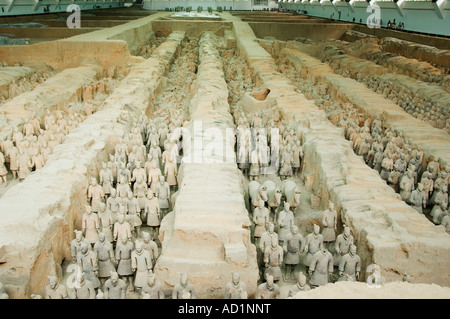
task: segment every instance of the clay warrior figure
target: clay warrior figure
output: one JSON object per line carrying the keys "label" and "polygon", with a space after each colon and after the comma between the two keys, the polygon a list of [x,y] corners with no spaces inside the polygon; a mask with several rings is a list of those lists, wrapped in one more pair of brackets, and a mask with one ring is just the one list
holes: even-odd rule
{"label": "clay warrior figure", "polygon": [[31,171],[32,163],[28,154],[24,152],[24,148],[20,147],[22,148],[19,148],[19,154],[17,158],[18,166],[18,178],[21,180],[25,179]]}
{"label": "clay warrior figure", "polygon": [[412,191],[410,197],[409,196],[409,201],[414,209],[418,212],[422,214],[423,212],[422,207],[426,209],[426,196],[424,191],[423,186],[420,182],[417,189]]}
{"label": "clay warrior figure", "polygon": [[74,285],[74,287],[68,290],[69,295],[70,299],[96,299],[96,294],[95,289],[93,285],[89,280],[85,280],[85,277],[83,272],[78,272]]}
{"label": "clay warrior figure", "polygon": [[247,299],[248,295],[247,294],[247,290],[246,285],[244,282],[240,281],[240,276],[238,272],[232,272],[232,281],[228,282],[225,288],[225,292],[224,299]]}
{"label": "clay warrior figure", "polygon": [[337,213],[335,209],[334,205],[330,200],[329,205],[329,209],[328,209],[323,213],[322,220],[323,229],[322,231],[323,241],[328,244],[335,241],[336,237],[337,217]]}
{"label": "clay warrior figure", "polygon": [[135,164],[136,164],[136,168],[132,171],[132,176],[131,181],[134,182],[138,180],[138,177],[141,181],[145,181],[147,180],[147,176],[146,171],[143,167],[142,168],[141,161],[136,161]]}
{"label": "clay warrior figure", "polygon": [[310,283],[311,285],[316,286],[324,285],[328,283],[329,274],[333,273],[334,269],[333,264],[333,258],[330,252],[324,247],[319,250],[314,254],[310,264],[309,271],[308,271],[311,276]]}
{"label": "clay warrior figure", "polygon": [[411,195],[411,193],[414,187],[414,182],[413,173],[411,169],[409,169],[403,176],[401,179],[400,184],[400,193],[401,199],[405,201],[405,202],[409,202],[409,199]]}
{"label": "clay warrior figure", "polygon": [[259,240],[265,230],[266,226],[267,221],[268,223],[269,217],[269,213],[268,209],[264,206],[264,202],[265,201],[261,200],[259,202],[259,206],[253,210],[253,221],[255,225],[254,232],[255,245],[258,246],[259,244]]}
{"label": "clay warrior figure", "polygon": [[86,280],[90,281],[93,285],[94,289],[100,288],[100,282],[98,278],[98,263],[97,256],[92,250],[88,249],[88,245],[84,245],[81,247],[81,251],[79,263],[80,268],[83,272]]}
{"label": "clay warrior figure", "polygon": [[277,222],[278,222],[279,230],[278,232],[280,245],[282,246],[284,241],[285,241],[286,237],[290,232],[291,227],[294,225],[294,215],[292,211],[290,209],[290,205],[288,202],[284,202],[284,210],[282,210],[279,214]]}
{"label": "clay warrior figure", "polygon": [[434,191],[430,200],[431,204],[438,204],[438,202],[436,202],[436,197],[439,192],[443,189],[447,190],[448,188],[448,186],[447,175],[445,171],[439,173],[438,177],[434,182]]}
{"label": "clay warrior figure", "polygon": [[105,195],[101,186],[97,184],[97,182],[96,178],[92,178],[91,180],[91,184],[88,188],[88,199],[91,203],[92,208],[92,212],[96,213],[101,210],[100,209],[101,204],[103,199]]}
{"label": "clay warrior figure", "polygon": [[46,286],[45,291],[44,299],[68,299],[68,295],[66,287],[63,285],[58,283],[58,278],[55,276],[48,276],[49,282],[50,283]]}
{"label": "clay warrior figure", "polygon": [[282,193],[280,188],[277,188],[273,197],[271,200],[269,200],[268,204],[270,212],[270,220],[272,221],[276,221],[278,216],[277,212],[279,207],[281,203]]}
{"label": "clay warrior figure", "polygon": [[155,274],[152,272],[150,272],[147,278],[147,283],[146,285],[142,287],[142,294],[143,298],[148,299],[165,299],[165,297],[163,287],[161,283],[157,280]]}
{"label": "clay warrior figure", "polygon": [[439,205],[440,203],[444,203],[444,204],[447,208],[448,204],[448,200],[449,198],[447,192],[447,186],[441,186],[441,187],[438,191],[435,196],[434,203],[435,205]]}
{"label": "clay warrior figure", "polygon": [[291,233],[287,235],[283,248],[286,255],[285,261],[286,273],[286,279],[294,279],[294,272],[295,268],[300,262],[300,254],[304,252],[305,241],[304,237],[299,233],[297,226],[291,226]]}
{"label": "clay warrior figure", "polygon": [[388,184],[394,191],[398,193],[400,189],[399,188],[399,184],[402,173],[398,170],[398,166],[396,165],[394,165],[394,170],[389,173],[388,178]]}
{"label": "clay warrior figure", "polygon": [[260,166],[259,159],[259,155],[257,150],[253,150],[251,153],[251,160],[249,174],[250,180],[257,180],[259,176],[260,172]]}
{"label": "clay warrior figure", "polygon": [[120,198],[126,197],[131,190],[131,188],[128,182],[127,181],[127,177],[123,174],[119,174],[119,182],[116,186],[117,196]]}
{"label": "clay warrior figure", "polygon": [[444,202],[440,202],[440,203],[434,206],[430,213],[430,215],[432,218],[433,223],[437,225],[441,224],[441,222],[446,212],[447,208],[446,204]]}
{"label": "clay warrior figure", "polygon": [[293,155],[292,167],[294,176],[296,176],[300,170],[301,164],[301,160],[303,157],[303,149],[301,145],[300,146],[300,141],[297,139],[292,149]]}
{"label": "clay warrior figure", "polygon": [[177,172],[177,164],[175,160],[173,155],[170,155],[165,165],[164,172],[164,174],[167,178],[167,182],[170,187],[175,190],[176,190],[177,184],[177,176],[176,178]]}
{"label": "clay warrior figure", "polygon": [[159,204],[161,212],[163,213],[163,218],[165,215],[168,211],[170,206],[169,205],[170,188],[169,183],[165,182],[164,176],[160,176],[160,182],[157,184],[156,189],[156,193],[159,200]]}
{"label": "clay warrior figure", "polygon": [[280,169],[279,174],[282,180],[292,176],[292,163],[293,159],[290,145],[288,144],[282,155],[280,165],[281,165]]}
{"label": "clay warrior figure", "polygon": [[449,214],[448,210],[442,218],[440,225],[444,227],[445,231],[449,234],[450,234],[450,212]]}
{"label": "clay warrior figure", "polygon": [[160,168],[157,167],[156,163],[152,162],[151,163],[150,168],[149,168],[147,173],[148,179],[148,184],[152,192],[156,192],[156,188],[160,179],[160,178],[162,175]]}
{"label": "clay warrior figure", "polygon": [[154,234],[155,239],[158,235],[158,231],[160,226],[161,212],[160,208],[159,199],[158,198],[153,196],[153,191],[149,190],[144,210],[144,212],[147,216],[147,225],[150,226],[151,230]]}
{"label": "clay warrior figure", "polygon": [[152,272],[152,259],[150,254],[147,250],[143,249],[141,241],[136,241],[135,246],[135,250],[131,254],[131,259],[132,269],[135,274],[134,287],[138,291],[147,284],[147,278],[150,270]]}
{"label": "clay warrior figure", "polygon": [[393,162],[392,157],[392,153],[389,152],[383,159],[381,165],[382,170],[381,168],[380,176],[383,180],[387,181],[389,176],[389,173],[392,171],[394,163]]}
{"label": "clay warrior figure", "polygon": [[307,253],[303,261],[303,262],[306,267],[310,267],[311,261],[312,263],[313,256],[315,253],[323,248],[323,237],[320,233],[320,227],[316,224],[315,223],[313,232],[307,235],[306,237],[306,241],[304,251],[305,252]]}
{"label": "clay warrior figure", "polygon": [[82,232],[82,231],[75,230],[75,237],[76,238],[71,241],[71,252],[72,260],[78,262],[80,257],[81,249],[82,246],[85,245],[89,247],[90,243],[87,239],[83,237]]}
{"label": "clay warrior figure", "polygon": [[36,168],[34,169],[36,170],[40,169],[45,165],[45,161],[43,155],[39,153],[39,149],[38,148],[34,148],[32,158],[31,157],[32,163],[32,167]]}
{"label": "clay warrior figure", "polygon": [[118,216],[117,216],[119,212],[120,200],[117,196],[117,194],[116,189],[112,188],[111,191],[111,193],[106,202],[107,211],[110,211],[112,214],[114,222],[115,221],[117,220]]}
{"label": "clay warrior figure", "polygon": [[139,203],[136,197],[134,197],[132,192],[128,192],[128,213],[127,218],[128,216],[128,221],[136,238],[141,236],[140,235],[140,230],[142,223],[142,221],[140,217],[140,208]]}
{"label": "clay warrior figure", "polygon": [[180,282],[175,285],[172,294],[172,299],[196,299],[196,293],[195,295],[194,285],[188,281],[188,277],[187,273],[182,273],[180,277]]}
{"label": "clay warrior figure", "polygon": [[18,151],[17,147],[13,146],[14,147],[11,147],[6,155],[9,156],[10,160],[9,168],[13,175],[13,179],[16,179],[17,177],[17,173],[19,169],[18,155]]}
{"label": "clay warrior figure", "polygon": [[133,272],[132,268],[131,255],[135,245],[131,242],[128,238],[124,233],[121,238],[121,241],[116,244],[115,254],[115,258],[118,264],[117,272],[126,283],[126,279],[128,276],[130,284],[129,289],[133,291],[133,285],[132,278]]}
{"label": "clay warrior figure", "polygon": [[106,240],[106,235],[100,232],[98,242],[95,243],[93,250],[97,254],[98,264],[98,276],[103,285],[105,283],[105,279],[109,278],[111,273],[116,271],[115,266],[116,262],[114,256],[113,246],[110,242]]}
{"label": "clay warrior figure", "polygon": [[264,261],[266,269],[265,274],[269,274],[269,275],[273,276],[273,280],[276,282],[281,279],[281,271],[280,267],[282,264],[284,255],[282,247],[278,245],[278,242],[272,237],[271,245],[265,249],[264,254]]}
{"label": "clay warrior figure", "polygon": [[[270,221],[267,225],[267,231],[262,234],[259,245],[259,249],[262,256],[263,255],[267,247],[270,247],[272,240],[272,238],[275,238],[278,242],[278,234],[274,231],[275,227],[275,225],[271,222]],[[263,261],[263,257],[259,260],[264,264]]]}
{"label": "clay warrior figure", "polygon": [[125,215],[121,213],[122,214],[119,214],[118,220],[114,225],[114,234],[113,232],[114,241],[117,241],[118,238],[122,238],[122,236],[126,236],[130,241],[132,237],[131,232],[131,228],[130,224],[126,221],[125,220]]}
{"label": "clay warrior figure", "polygon": [[433,190],[434,186],[434,180],[431,178],[433,173],[432,172],[432,167],[428,167],[428,169],[422,173],[420,184],[421,182],[424,186],[424,190],[426,195],[426,198],[427,202]]}
{"label": "clay warrior figure", "polygon": [[339,277],[338,281],[348,281],[349,276],[353,282],[359,280],[359,274],[361,270],[361,262],[360,258],[356,253],[356,245],[351,245],[349,253],[345,254],[341,259],[339,265]]}
{"label": "clay warrior figure", "polygon": [[110,278],[106,281],[104,291],[104,295],[105,299],[125,299],[126,297],[126,290],[127,286],[124,280],[120,279],[118,273],[114,271],[110,273]]}
{"label": "clay warrior figure", "polygon": [[97,215],[93,213],[92,212],[91,206],[87,205],[84,206],[86,210],[82,217],[82,231],[85,235],[85,238],[88,240],[90,244],[95,244],[98,240],[98,234],[100,225],[99,220]]}
{"label": "clay warrior figure", "polygon": [[100,225],[100,230],[104,235],[106,239],[109,243],[114,241],[113,234],[114,218],[111,212],[107,209],[105,204],[101,204],[101,209],[98,214],[98,217]]}
{"label": "clay warrior figure", "polygon": [[154,267],[155,264],[159,254],[157,244],[152,240],[151,239],[150,234],[147,232],[143,232],[143,238],[142,247],[143,249],[148,251],[150,255],[153,267]]}
{"label": "clay warrior figure", "polygon": [[266,278],[266,282],[261,284],[258,286],[255,298],[258,299],[278,299],[280,296],[280,290],[279,286],[275,283],[274,284],[274,279],[272,275],[267,275]]}
{"label": "clay warrior figure", "polygon": [[339,266],[340,261],[343,256],[349,252],[350,247],[354,242],[354,238],[351,234],[351,230],[349,226],[344,226],[344,229],[342,234],[338,235],[335,244],[335,254],[333,260],[334,258],[334,266]]}
{"label": "clay warrior figure", "polygon": [[300,270],[298,277],[297,283],[293,286],[290,288],[288,296],[289,298],[294,296],[298,293],[303,291],[307,291],[311,289],[309,285],[307,285],[307,279],[305,275]]}
{"label": "clay warrior figure", "polygon": [[8,173],[7,169],[5,165],[5,157],[3,153],[1,151],[0,153],[0,184],[3,180],[4,183],[7,183],[7,173]]}
{"label": "clay warrior figure", "polygon": [[109,196],[111,192],[112,186],[114,180],[112,171],[109,167],[108,169],[107,163],[103,162],[103,168],[100,172],[99,174],[100,184],[102,185],[104,196]]}
{"label": "clay warrior figure", "polygon": [[141,178],[143,177],[139,175],[136,177],[136,181],[133,186],[133,194],[135,197],[139,197],[139,194],[142,193],[144,197],[144,199],[148,192],[148,188],[147,184],[143,178]]}

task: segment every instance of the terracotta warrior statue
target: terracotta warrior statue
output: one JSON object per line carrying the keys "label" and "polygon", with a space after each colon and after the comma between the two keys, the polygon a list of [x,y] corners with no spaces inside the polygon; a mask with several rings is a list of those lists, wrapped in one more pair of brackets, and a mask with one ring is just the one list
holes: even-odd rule
{"label": "terracotta warrior statue", "polygon": [[155,275],[154,273],[150,271],[148,276],[147,279],[147,283],[146,285],[142,287],[142,296],[143,300],[145,294],[145,299],[165,299],[164,289],[163,288],[162,284],[157,280]]}
{"label": "terracotta warrior statue", "polygon": [[100,205],[102,201],[105,196],[102,186],[98,185],[97,182],[96,178],[92,178],[91,180],[91,184],[88,188],[88,200],[90,201],[92,209],[92,212],[97,213],[100,209]]}
{"label": "terracotta warrior statue", "polygon": [[106,210],[106,205],[102,203],[101,208],[98,214],[98,217],[100,226],[100,230],[104,235],[107,241],[112,243],[114,240],[113,236],[114,218],[112,213],[107,208]]}
{"label": "terracotta warrior statue", "polygon": [[49,283],[46,287],[45,290],[44,299],[69,299],[66,287],[63,285],[58,283],[58,278],[55,276],[48,276]]}
{"label": "terracotta warrior statue", "polygon": [[120,279],[118,273],[114,271],[110,273],[110,278],[105,282],[104,297],[106,299],[126,299],[126,292],[127,286],[124,280]]}
{"label": "terracotta warrior statue", "polygon": [[156,186],[156,193],[159,200],[159,204],[161,212],[163,213],[163,218],[168,211],[170,206],[169,200],[170,192],[170,187],[168,183],[165,180],[164,176],[160,176],[160,181]]}
{"label": "terracotta warrior statue", "polygon": [[98,240],[98,234],[100,226],[99,220],[97,215],[92,212],[91,206],[87,205],[85,205],[85,212],[82,217],[82,231],[85,235],[85,237],[90,243],[91,244],[95,244]]}
{"label": "terracotta warrior statue", "polygon": [[284,254],[282,247],[278,245],[278,242],[272,237],[271,245],[265,249],[264,254],[264,261],[266,269],[265,273],[270,274],[275,282],[279,281],[281,278],[281,271],[280,266],[282,265]]}
{"label": "terracotta warrior statue", "polygon": [[106,240],[106,237],[104,233],[100,233],[98,241],[95,244],[93,250],[97,255],[98,263],[98,276],[103,286],[106,279],[110,277],[111,272],[115,272],[116,271],[115,267],[116,263],[112,244]]}
{"label": "terracotta warrior statue", "polygon": [[298,277],[297,283],[293,286],[290,289],[288,295],[289,298],[294,296],[298,293],[303,291],[307,291],[311,289],[309,285],[307,285],[307,279],[305,275],[300,270]]}
{"label": "terracotta warrior statue", "polygon": [[96,299],[96,293],[95,289],[91,281],[85,279],[84,273],[80,271],[77,275],[73,288],[68,289],[68,292],[70,299]]}
{"label": "terracotta warrior statue", "polygon": [[290,206],[288,202],[284,202],[284,209],[279,213],[277,223],[278,221],[279,230],[278,232],[280,245],[282,246],[285,240],[287,235],[290,233],[290,229],[294,224],[294,215],[292,211],[290,210]]}
{"label": "terracotta warrior statue", "polygon": [[71,252],[72,260],[78,262],[80,257],[81,249],[82,245],[90,246],[90,242],[85,238],[83,237],[82,232],[82,231],[75,230],[75,237],[76,238],[71,241]]}
{"label": "terracotta warrior statue", "polygon": [[147,278],[150,271],[152,271],[152,259],[150,254],[147,250],[143,249],[142,244],[138,239],[135,243],[135,250],[132,252],[131,257],[132,265],[132,269],[135,274],[134,286],[137,291],[140,291],[147,283]]}
{"label": "terracotta warrior statue", "polygon": [[255,226],[254,231],[255,246],[259,246],[259,240],[266,228],[266,223],[268,222],[269,218],[269,210],[264,206],[264,202],[265,201],[261,200],[259,202],[259,206],[253,210],[253,222]]}
{"label": "terracotta warrior statue", "polygon": [[341,259],[339,265],[339,281],[348,281],[348,276],[351,276],[352,281],[356,281],[359,279],[359,275],[361,270],[361,262],[360,258],[356,253],[356,245],[351,245],[349,253],[345,254]]}
{"label": "terracotta warrior statue", "polygon": [[128,216],[128,221],[136,238],[141,236],[140,235],[140,230],[142,223],[142,221],[140,215],[140,207],[138,199],[134,197],[132,192],[128,192],[128,213],[127,218]]}
{"label": "terracotta warrior statue", "polygon": [[311,261],[312,263],[313,256],[316,252],[320,250],[324,247],[323,242],[323,237],[320,233],[320,229],[319,225],[315,224],[313,232],[307,235],[306,237],[306,241],[304,251],[305,252],[307,253],[303,261],[303,262],[306,267],[310,267]]}
{"label": "terracotta warrior statue", "polygon": [[414,188],[414,181],[413,174],[412,170],[408,170],[403,176],[400,181],[400,193],[401,199],[407,202],[409,202],[409,200],[411,193]]}
{"label": "terracotta warrior statue", "polygon": [[351,234],[351,230],[349,226],[344,226],[344,229],[342,234],[338,235],[335,244],[335,255],[333,256],[334,262],[334,266],[339,266],[340,261],[342,257],[343,256],[349,252],[350,247],[354,242],[354,238]]}
{"label": "terracotta warrior statue", "polygon": [[333,258],[330,252],[324,247],[323,247],[314,254],[312,259],[310,265],[308,272],[311,275],[310,284],[314,286],[319,286],[327,284],[329,275],[334,272]]}
{"label": "terracotta warrior statue", "polygon": [[275,283],[274,282],[274,277],[270,275],[266,275],[266,282],[261,284],[258,286],[255,298],[258,299],[278,299],[280,296],[280,290],[279,286]]}
{"label": "terracotta warrior statue", "polygon": [[109,196],[111,192],[112,187],[114,180],[112,170],[108,167],[106,162],[102,163],[103,167],[99,174],[99,179],[103,189],[103,192],[105,196]]}
{"label": "terracotta warrior statue", "polygon": [[115,252],[115,258],[118,263],[117,272],[126,283],[127,276],[130,283],[129,287],[130,291],[134,289],[132,279],[133,272],[132,267],[131,255],[134,248],[133,243],[128,238],[125,234],[123,234],[120,242],[117,242]]}
{"label": "terracotta warrior statue", "polygon": [[441,224],[441,222],[446,213],[447,209],[447,207],[445,203],[443,202],[438,203],[440,204],[434,205],[434,206],[430,213],[430,215],[432,218],[433,223],[437,225]]}
{"label": "terracotta warrior statue", "polygon": [[232,272],[232,280],[226,285],[224,299],[247,299],[247,290],[246,285],[244,282],[240,281],[240,276],[238,272]]}
{"label": "terracotta warrior statue", "polygon": [[78,263],[80,267],[81,271],[83,271],[84,276],[86,280],[90,281],[95,289],[99,288],[101,283],[98,278],[98,263],[97,256],[93,251],[89,249],[87,245],[82,245],[81,250],[80,259]]}
{"label": "terracotta warrior statue", "polygon": [[141,244],[142,244],[143,249],[148,251],[150,255],[153,267],[154,267],[158,258],[159,254],[158,247],[156,243],[152,240],[150,234],[147,232],[143,232],[143,240]]}
{"label": "terracotta warrior statue", "polygon": [[322,218],[322,223],[323,227],[322,234],[324,243],[328,244],[334,242],[336,238],[337,218],[337,213],[334,205],[330,200],[329,205],[329,209],[328,209],[323,213]]}
{"label": "terracotta warrior statue", "polygon": [[286,255],[285,262],[286,275],[286,279],[294,279],[294,272],[295,268],[300,262],[300,254],[304,252],[305,241],[304,237],[299,233],[297,226],[291,226],[291,233],[286,237],[283,248]]}
{"label": "terracotta warrior statue", "polygon": [[187,273],[182,273],[180,277],[180,281],[174,287],[172,294],[172,299],[196,299],[196,296],[193,284],[189,282]]}
{"label": "terracotta warrior statue", "polygon": [[421,183],[419,183],[417,189],[413,190],[409,198],[409,201],[414,209],[418,212],[422,214],[423,212],[422,208],[426,208],[426,197],[423,186]]}
{"label": "terracotta warrior statue", "polygon": [[7,173],[8,173],[7,169],[5,165],[5,157],[3,153],[3,152],[0,151],[0,183],[2,183],[2,180],[6,185],[7,181]]}
{"label": "terracotta warrior statue", "polygon": [[110,195],[107,200],[106,203],[106,209],[111,212],[114,221],[116,221],[118,217],[119,210],[120,200],[117,196],[117,194],[116,189],[112,188],[111,191]]}
{"label": "terracotta warrior statue", "polygon": [[145,205],[144,212],[147,216],[147,225],[151,227],[150,228],[153,233],[153,237],[156,238],[158,237],[158,232],[160,225],[161,216],[160,203],[158,198],[154,196],[153,192],[150,189],[147,196],[147,199]]}
{"label": "terracotta warrior statue", "polygon": [[114,225],[114,231],[113,233],[114,241],[117,241],[118,238],[122,238],[122,236],[126,236],[130,241],[132,239],[131,228],[130,224],[126,221],[125,220],[125,216],[124,214],[120,214],[119,213],[118,220]]}

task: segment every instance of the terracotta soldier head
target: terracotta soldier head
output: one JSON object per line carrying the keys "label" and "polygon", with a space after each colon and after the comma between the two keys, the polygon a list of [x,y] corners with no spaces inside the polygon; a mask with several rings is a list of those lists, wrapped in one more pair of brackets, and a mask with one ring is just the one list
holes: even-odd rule
{"label": "terracotta soldier head", "polygon": [[320,226],[316,224],[314,224],[314,229],[313,231],[315,235],[318,235],[320,232]]}

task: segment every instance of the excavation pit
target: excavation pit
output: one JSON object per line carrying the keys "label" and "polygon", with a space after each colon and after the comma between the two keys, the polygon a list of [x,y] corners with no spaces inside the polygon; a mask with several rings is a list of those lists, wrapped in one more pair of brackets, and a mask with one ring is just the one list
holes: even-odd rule
{"label": "excavation pit", "polygon": [[[395,151],[404,152],[410,159],[421,151],[420,174],[432,167],[433,181],[448,188],[448,116],[439,105],[446,96],[412,89],[417,86],[448,94],[445,78],[449,69],[437,56],[438,48],[428,50],[420,61],[414,60],[407,43],[388,39],[377,34],[387,45],[375,53],[353,56],[347,51],[355,25],[275,13],[218,13],[219,20],[192,20],[166,12],[146,13],[131,7],[124,16],[98,15],[75,35],[64,29],[56,38],[64,39],[20,46],[0,47],[1,75],[1,134],[12,143],[0,141],[0,150],[5,154],[6,184],[0,185],[0,280],[11,298],[31,298],[31,294],[44,296],[49,276],[54,274],[64,286],[73,283],[76,254],[70,249],[76,230],[82,230],[88,205],[102,220],[97,228],[107,231],[119,220],[110,187],[117,190],[131,228],[130,239],[134,246],[148,232],[158,247],[151,267],[166,297],[170,299],[183,271],[187,273],[198,298],[223,298],[233,272],[238,272],[250,298],[255,298],[266,273],[259,239],[255,234],[259,220],[258,195],[269,212],[267,222],[275,222],[275,232],[283,233],[284,202],[289,203],[293,214],[292,224],[304,238],[318,225],[324,231],[324,216],[332,203],[336,210],[334,236],[340,235],[346,226],[350,227],[361,263],[360,283],[367,279],[369,265],[376,264],[387,281],[400,281],[408,273],[411,283],[450,286],[449,264],[450,239],[444,225],[434,224],[435,204],[428,202],[422,215],[381,177],[381,171],[361,154],[362,137],[369,136],[375,144],[378,127],[385,133],[395,132]],[[401,75],[411,97],[410,105],[400,106],[402,101],[389,92],[366,86],[360,73],[382,68]],[[286,298],[300,271],[310,280],[302,253],[291,279],[283,262],[279,284],[282,298]],[[149,190],[169,200],[158,216],[160,227],[152,225],[145,207]],[[402,65],[418,66],[433,73],[433,78],[418,77],[398,68]],[[61,27],[62,16],[49,16],[48,37]],[[410,112],[412,102],[434,115],[422,119],[415,109]],[[16,35],[34,37],[30,28],[21,28]],[[364,34],[355,39],[354,47],[369,42]],[[126,298],[142,298],[140,290],[126,292]],[[380,58],[387,51],[396,53],[397,59],[384,60]],[[329,281],[338,282],[339,273],[336,264]],[[160,175],[165,176],[169,189],[158,185]],[[433,189],[429,195],[435,201],[444,197]],[[344,114],[355,123],[354,130],[349,130]],[[104,208],[111,212],[113,223],[102,215]],[[324,47],[342,50],[344,54],[334,55]],[[18,148],[30,150],[30,163]],[[335,257],[335,244],[331,242],[325,245]],[[114,242],[115,258],[119,249],[121,237]],[[47,154],[42,162],[34,152]],[[380,80],[393,80],[380,72]],[[410,122],[420,128],[420,132],[409,126]],[[93,177],[100,186],[91,185]],[[389,141],[379,141],[385,148]]]}

